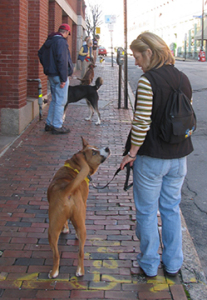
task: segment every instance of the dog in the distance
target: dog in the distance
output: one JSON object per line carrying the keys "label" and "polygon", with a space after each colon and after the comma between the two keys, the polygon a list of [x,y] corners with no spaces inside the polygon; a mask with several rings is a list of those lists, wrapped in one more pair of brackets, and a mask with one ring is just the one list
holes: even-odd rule
{"label": "dog in the distance", "polygon": [[97,91],[101,86],[103,83],[103,79],[99,76],[96,80],[96,81],[94,86],[88,85],[81,85],[69,86],[68,91],[68,100],[65,106],[64,111],[64,116],[63,118],[65,121],[66,111],[69,103],[73,103],[85,98],[88,106],[89,108],[90,113],[88,118],[85,118],[85,120],[91,120],[92,117],[95,110],[98,120],[95,125],[97,125],[101,124],[100,114],[98,108],[98,102],[99,96]]}
{"label": "dog in the distance", "polygon": [[90,85],[92,83],[94,76],[94,70],[95,66],[92,62],[88,67],[88,69],[81,80],[80,78],[77,79],[81,81],[81,85]]}
{"label": "dog in the distance", "polygon": [[49,243],[53,253],[53,267],[49,274],[48,273],[49,278],[54,278],[58,276],[59,272],[59,264],[60,258],[58,250],[58,241],[60,233],[69,233],[68,221],[70,219],[76,231],[77,238],[79,239],[79,245],[78,264],[76,274],[76,276],[84,276],[84,247],[86,239],[86,228],[85,224],[86,212],[86,203],[89,191],[89,181],[88,177],[94,174],[97,170],[100,164],[103,163],[110,154],[110,151],[108,147],[100,149],[94,146],[89,145],[87,141],[82,137],[82,142],[83,146],[82,150],[75,154],[65,162],[64,166],[60,168],[54,176],[47,190],[47,194],[49,205],[49,224],[48,235]]}

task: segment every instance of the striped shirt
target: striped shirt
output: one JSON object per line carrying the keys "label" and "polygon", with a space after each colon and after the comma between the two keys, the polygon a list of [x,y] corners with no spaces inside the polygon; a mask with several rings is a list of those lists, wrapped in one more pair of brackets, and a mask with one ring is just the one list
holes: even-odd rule
{"label": "striped shirt", "polygon": [[138,82],[137,93],[137,104],[135,108],[134,115],[132,123],[131,140],[131,144],[135,145],[140,147],[143,143],[145,139],[147,132],[150,128],[151,121],[151,117],[153,101],[153,94],[151,85],[147,78],[142,76],[139,80]]}

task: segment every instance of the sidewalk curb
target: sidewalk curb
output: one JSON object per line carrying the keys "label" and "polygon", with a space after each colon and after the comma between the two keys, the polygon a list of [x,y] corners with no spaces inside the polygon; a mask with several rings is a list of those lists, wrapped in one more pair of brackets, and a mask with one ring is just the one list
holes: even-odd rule
{"label": "sidewalk curb", "polygon": [[184,285],[186,286],[186,290],[190,293],[191,300],[205,300],[204,296],[205,294],[207,299],[207,284],[204,272],[202,267],[196,250],[189,232],[184,218],[181,211],[182,232],[183,240],[183,246],[184,260],[183,265],[181,269],[181,273]]}

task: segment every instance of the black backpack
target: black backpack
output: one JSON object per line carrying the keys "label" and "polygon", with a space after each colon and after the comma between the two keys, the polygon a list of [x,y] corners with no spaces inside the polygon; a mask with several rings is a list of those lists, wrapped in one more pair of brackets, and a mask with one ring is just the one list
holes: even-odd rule
{"label": "black backpack", "polygon": [[182,72],[181,77],[179,88],[176,90],[172,87],[166,79],[165,80],[171,88],[172,90],[168,99],[160,124],[160,132],[159,137],[164,141],[171,144],[179,143],[190,136],[196,129],[196,116],[191,103],[190,99],[183,93],[181,89],[182,81]]}

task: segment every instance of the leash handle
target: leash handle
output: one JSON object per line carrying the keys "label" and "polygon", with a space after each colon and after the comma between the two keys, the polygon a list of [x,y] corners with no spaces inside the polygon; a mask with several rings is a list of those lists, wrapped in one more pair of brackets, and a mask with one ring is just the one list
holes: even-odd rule
{"label": "leash handle", "polygon": [[129,166],[131,165],[129,164],[130,163],[126,164],[126,170],[127,168],[126,175],[126,180],[124,186],[124,191],[126,191],[132,187],[133,185],[133,181],[129,186],[128,183],[130,174],[130,170],[134,168]]}

